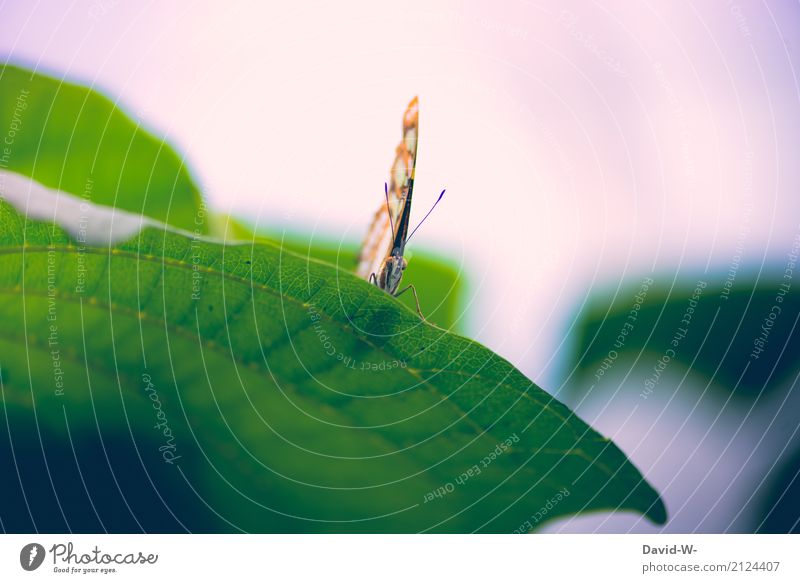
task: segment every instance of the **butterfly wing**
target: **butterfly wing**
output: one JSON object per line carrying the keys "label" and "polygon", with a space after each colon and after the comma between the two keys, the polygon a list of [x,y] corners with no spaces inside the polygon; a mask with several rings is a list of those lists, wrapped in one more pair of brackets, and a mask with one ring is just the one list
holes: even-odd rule
{"label": "butterfly wing", "polygon": [[403,118],[403,139],[396,149],[396,155],[392,167],[388,190],[388,204],[384,201],[376,212],[361,248],[358,261],[357,274],[361,277],[367,279],[374,273],[378,275],[383,262],[391,250],[393,238],[392,226],[397,227],[398,220],[405,205],[405,193],[409,178],[413,178],[416,158],[418,127],[418,100],[416,96],[409,104]]}

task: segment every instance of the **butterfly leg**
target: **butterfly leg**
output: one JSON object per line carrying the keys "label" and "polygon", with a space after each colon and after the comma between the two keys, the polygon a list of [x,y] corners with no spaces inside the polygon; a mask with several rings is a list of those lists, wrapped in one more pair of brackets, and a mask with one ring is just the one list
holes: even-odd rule
{"label": "butterfly leg", "polygon": [[371,273],[368,280],[370,284],[371,283],[372,283],[377,286],[378,284],[377,277],[375,273]]}
{"label": "butterfly leg", "polygon": [[410,284],[395,294],[395,297],[399,297],[402,294],[410,289],[413,293],[416,304],[416,308],[418,313],[422,320],[428,322],[424,316],[421,311],[418,295],[416,289],[413,284]]}

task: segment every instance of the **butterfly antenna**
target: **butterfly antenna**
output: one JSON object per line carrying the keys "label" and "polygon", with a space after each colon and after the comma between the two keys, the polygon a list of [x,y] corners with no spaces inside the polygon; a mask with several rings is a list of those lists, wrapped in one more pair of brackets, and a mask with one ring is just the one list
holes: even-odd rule
{"label": "butterfly antenna", "polygon": [[443,190],[436,201],[428,212],[413,230],[410,235],[406,238],[406,242],[411,239],[411,238],[417,230],[424,222],[433,211],[438,204],[442,200],[444,193],[445,195],[445,190]]}
{"label": "butterfly antenna", "polygon": [[385,196],[387,209],[387,213],[390,221],[390,227],[393,234],[394,232],[394,228],[391,209],[390,206],[388,194],[388,183],[385,182]]}

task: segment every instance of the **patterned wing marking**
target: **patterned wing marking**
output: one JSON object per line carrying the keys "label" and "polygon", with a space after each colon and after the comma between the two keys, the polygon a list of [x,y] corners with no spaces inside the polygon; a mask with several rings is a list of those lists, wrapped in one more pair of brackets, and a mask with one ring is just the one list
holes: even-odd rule
{"label": "patterned wing marking", "polygon": [[403,117],[403,139],[396,149],[396,154],[391,170],[388,191],[388,208],[385,200],[376,212],[361,248],[356,272],[360,277],[368,279],[372,273],[379,274],[384,261],[391,251],[393,235],[391,225],[396,224],[405,203],[405,190],[409,178],[413,178],[416,157],[418,129],[418,100],[416,96],[410,103]]}

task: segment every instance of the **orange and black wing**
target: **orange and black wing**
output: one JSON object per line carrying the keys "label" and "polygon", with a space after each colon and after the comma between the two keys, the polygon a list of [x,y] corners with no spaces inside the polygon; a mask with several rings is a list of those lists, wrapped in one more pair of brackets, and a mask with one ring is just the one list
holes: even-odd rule
{"label": "orange and black wing", "polygon": [[388,205],[385,200],[376,212],[361,248],[358,261],[357,274],[367,280],[372,273],[378,274],[384,260],[391,251],[400,228],[399,220],[402,215],[408,216],[408,212],[402,213],[410,199],[407,195],[409,185],[413,183],[417,148],[418,124],[418,100],[416,96],[409,104],[403,118],[403,139],[396,149],[396,156],[392,166],[388,190]]}

